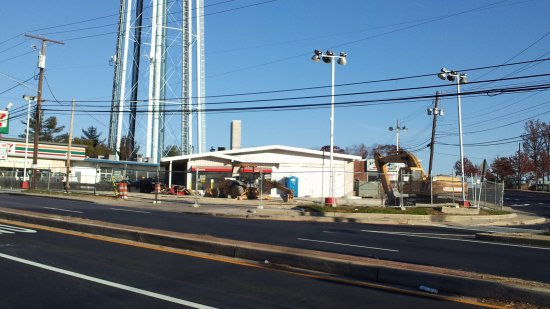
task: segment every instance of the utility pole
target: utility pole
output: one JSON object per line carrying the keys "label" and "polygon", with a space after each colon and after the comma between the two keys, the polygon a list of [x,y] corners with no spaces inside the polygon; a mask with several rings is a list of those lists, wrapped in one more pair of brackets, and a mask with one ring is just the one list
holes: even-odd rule
{"label": "utility pole", "polygon": [[433,159],[435,140],[435,136],[437,119],[437,115],[443,115],[443,110],[440,110],[438,107],[439,92],[436,92],[434,107],[428,109],[428,115],[433,115],[433,120],[431,137],[430,148],[430,156],[429,163],[428,176],[432,176]]}
{"label": "utility pole", "polygon": [[518,143],[518,189],[521,189],[521,143]]}
{"label": "utility pole", "polygon": [[42,43],[38,61],[39,75],[38,92],[37,96],[36,115],[34,133],[34,141],[32,171],[31,188],[36,190],[37,180],[38,146],[41,123],[42,90],[43,82],[45,65],[46,55],[46,42],[51,42],[57,44],[64,45],[64,42],[49,39],[40,36],[29,34],[23,34],[27,37],[36,39],[41,40]]}
{"label": "utility pole", "polygon": [[68,139],[68,149],[67,153],[66,170],[66,176],[65,191],[69,193],[70,187],[70,169],[71,159],[70,161],[71,156],[72,136],[73,127],[74,115],[75,105],[75,101],[73,97],[72,102],[72,107],[71,112],[70,125]]}

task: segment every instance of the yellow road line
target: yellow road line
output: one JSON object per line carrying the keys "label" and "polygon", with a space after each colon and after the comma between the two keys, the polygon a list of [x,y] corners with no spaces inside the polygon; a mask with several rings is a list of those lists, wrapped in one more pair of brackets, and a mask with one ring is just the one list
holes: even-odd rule
{"label": "yellow road line", "polygon": [[237,265],[262,269],[281,272],[304,277],[326,281],[358,286],[371,288],[395,293],[415,296],[478,306],[487,308],[502,309],[510,309],[507,307],[483,303],[478,302],[478,301],[434,294],[399,288],[385,285],[354,280],[346,279],[288,270],[280,269],[256,263],[240,261],[236,259],[210,255],[186,250],[150,244],[104,236],[97,235],[51,227],[8,220],[0,219],[1,223],[17,225],[30,228],[96,240],[153,250],[161,252],[170,253],[198,258]]}

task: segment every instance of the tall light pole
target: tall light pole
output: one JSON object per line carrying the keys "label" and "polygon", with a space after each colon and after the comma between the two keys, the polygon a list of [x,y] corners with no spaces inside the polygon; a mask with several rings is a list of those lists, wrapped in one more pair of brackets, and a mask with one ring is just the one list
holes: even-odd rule
{"label": "tall light pole", "polygon": [[401,127],[399,123],[399,120],[397,120],[397,123],[395,128],[393,127],[389,127],[388,130],[391,131],[396,131],[396,148],[398,152],[399,150],[399,132],[401,131],[405,132],[409,130],[405,126]]}
{"label": "tall light pole", "polygon": [[332,51],[327,51],[324,53],[318,50],[315,50],[312,59],[314,62],[318,62],[322,59],[324,63],[331,64],[331,106],[330,129],[330,189],[329,193],[330,197],[326,199],[329,205],[336,206],[336,202],[334,196],[334,171],[333,167],[334,137],[334,98],[335,90],[334,86],[335,74],[335,63],[334,59],[337,58],[337,63],[341,65],[346,65],[347,61],[347,53],[341,51],[337,57]]}
{"label": "tall light pole", "polygon": [[36,100],[36,96],[23,95],[23,99],[27,101],[28,105],[27,118],[26,126],[25,143],[25,150],[24,169],[23,182],[27,182],[27,169],[28,149],[28,140],[29,130],[30,114],[30,110],[31,102]]}
{"label": "tall light pole", "polygon": [[461,104],[460,89],[460,85],[468,83],[467,76],[465,73],[461,74],[455,71],[442,68],[440,73],[438,75],[439,78],[443,80],[447,80],[453,83],[456,79],[457,91],[458,117],[459,127],[459,140],[460,150],[461,170],[462,206],[466,206],[465,184],[464,165],[463,137],[462,136],[462,115]]}

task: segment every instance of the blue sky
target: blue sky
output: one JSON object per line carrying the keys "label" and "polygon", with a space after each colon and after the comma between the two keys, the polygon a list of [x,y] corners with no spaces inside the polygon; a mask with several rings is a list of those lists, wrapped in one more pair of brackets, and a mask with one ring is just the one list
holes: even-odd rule
{"label": "blue sky", "polygon": [[[205,0],[206,93],[207,108],[251,107],[330,103],[330,87],[330,72],[330,65],[311,62],[313,49],[344,51],[348,53],[348,65],[336,67],[336,103],[355,101],[362,102],[352,106],[337,105],[335,113],[335,145],[342,147],[363,143],[367,145],[395,143],[395,133],[387,130],[398,120],[410,130],[401,135],[401,147],[413,150],[427,165],[432,118],[426,114],[426,109],[433,104],[431,98],[378,105],[366,101],[433,95],[437,91],[450,94],[455,93],[456,86],[435,76],[443,66],[466,73],[471,82],[550,73],[548,61],[486,69],[482,67],[550,58],[550,2],[545,0],[445,1],[408,1],[242,0]],[[94,125],[107,139],[113,70],[108,59],[115,53],[118,1],[86,1],[60,0],[52,2],[21,0],[4,3],[0,16],[0,108],[10,101],[14,103],[10,137],[15,137],[25,130],[20,122],[26,115],[22,94],[35,95],[37,82],[35,78],[37,53],[31,46],[40,42],[27,39],[20,34],[28,32],[64,41],[65,45],[48,45],[44,93],[46,116],[54,115],[68,128],[70,107],[68,102],[74,97],[78,102],[74,133],[78,136],[81,130]],[[465,155],[475,163],[513,154],[526,119],[550,120],[550,96],[548,91],[462,96]],[[329,107],[297,110],[271,111],[210,112],[206,114],[207,147],[229,146],[229,129],[231,119],[243,120],[243,147],[276,144],[316,149],[329,144]],[[439,101],[446,113],[439,121],[434,169],[435,173],[450,173],[453,163],[459,158],[456,98],[451,96]],[[167,96],[174,104],[180,96],[178,58],[181,41],[176,30],[168,30],[171,41],[168,63],[169,82]],[[461,87],[464,92],[477,90],[547,84],[548,76],[485,83],[474,83]],[[168,116],[167,144],[178,143],[179,114]],[[142,64],[140,99],[147,98],[148,49],[145,45]],[[170,27],[181,26],[180,1],[171,1]],[[145,8],[144,39],[149,40],[151,8]],[[142,142],[146,124],[142,113],[138,120],[138,142]],[[371,81],[415,76],[428,76],[375,83]],[[424,89],[388,92],[384,90],[420,87]],[[242,96],[221,96],[256,92],[268,93]],[[16,87],[14,80],[29,82]],[[126,116],[123,131],[128,130]],[[296,91],[273,92],[291,89]]]}

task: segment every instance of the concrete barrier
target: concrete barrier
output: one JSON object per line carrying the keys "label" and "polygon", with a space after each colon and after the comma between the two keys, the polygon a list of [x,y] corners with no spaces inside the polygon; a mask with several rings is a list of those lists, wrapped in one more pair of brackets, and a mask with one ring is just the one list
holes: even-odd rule
{"label": "concrete barrier", "polygon": [[494,276],[427,266],[388,261],[296,248],[292,248],[225,239],[208,236],[188,234],[128,226],[84,219],[44,214],[39,214],[27,211],[0,208],[0,218],[4,219],[69,230],[157,245],[190,250],[260,262],[268,261],[273,264],[277,264],[334,274],[362,280],[374,281],[379,283],[405,286],[415,289],[422,285],[432,287],[444,293],[476,297],[482,297],[505,300],[527,302],[540,306],[550,306],[550,288],[521,284],[510,283],[511,279]]}

